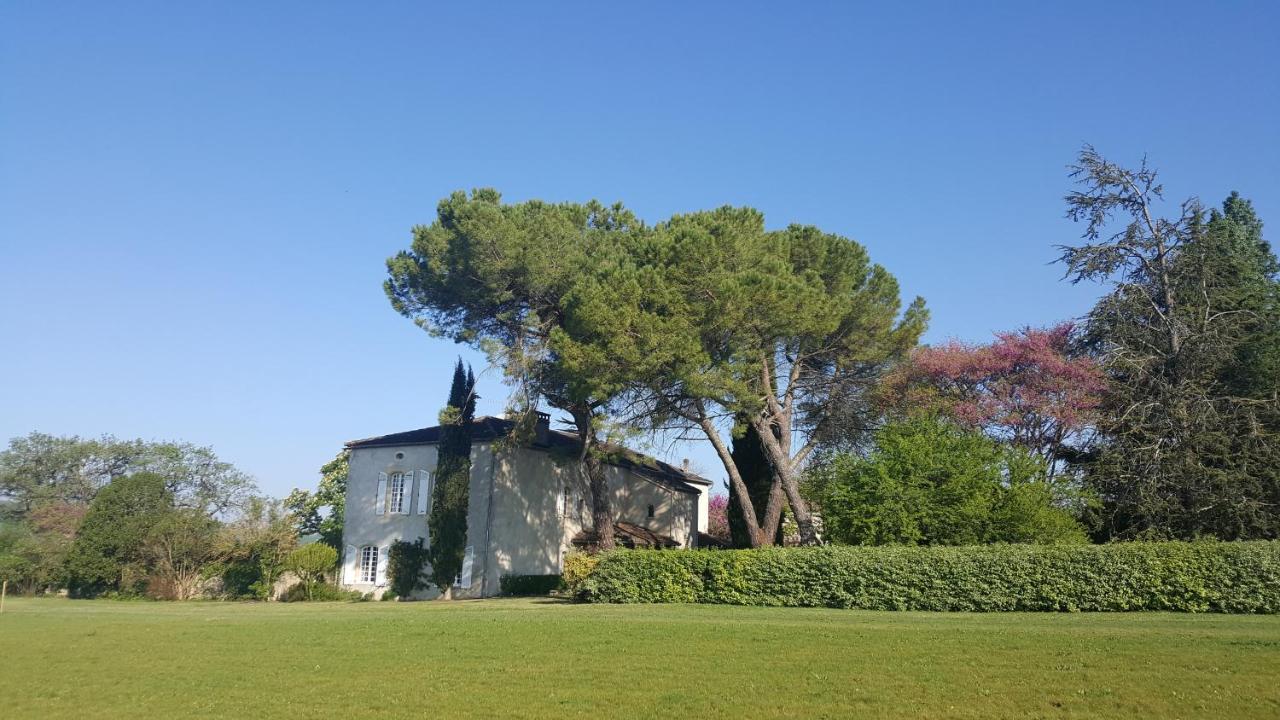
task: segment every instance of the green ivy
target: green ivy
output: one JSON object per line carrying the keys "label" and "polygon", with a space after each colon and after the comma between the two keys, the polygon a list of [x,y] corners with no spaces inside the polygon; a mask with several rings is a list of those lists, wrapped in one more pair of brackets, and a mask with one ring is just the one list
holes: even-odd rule
{"label": "green ivy", "polygon": [[428,560],[428,549],[424,544],[424,538],[418,538],[415,542],[394,541],[389,548],[387,570],[389,589],[388,593],[395,597],[408,599],[414,591],[426,587],[427,583],[423,573]]}

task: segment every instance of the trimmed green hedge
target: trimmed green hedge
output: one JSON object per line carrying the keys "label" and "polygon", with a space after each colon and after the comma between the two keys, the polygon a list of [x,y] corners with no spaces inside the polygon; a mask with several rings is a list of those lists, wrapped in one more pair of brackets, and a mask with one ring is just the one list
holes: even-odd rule
{"label": "trimmed green hedge", "polygon": [[561,575],[505,575],[500,578],[500,594],[506,596],[542,596],[564,588],[564,582]]}
{"label": "trimmed green hedge", "polygon": [[856,547],[778,548],[732,551],[682,550],[649,551],[621,550],[606,554],[577,589],[578,599],[604,603],[700,603],[939,611],[1124,611],[1155,610],[1197,612],[1280,613],[1280,542],[1163,542],[1065,546],[1005,545],[958,547]]}

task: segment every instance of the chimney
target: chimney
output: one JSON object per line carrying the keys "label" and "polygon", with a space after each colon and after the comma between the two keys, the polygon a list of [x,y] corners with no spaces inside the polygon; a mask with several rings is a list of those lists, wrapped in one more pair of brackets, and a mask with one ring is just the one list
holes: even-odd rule
{"label": "chimney", "polygon": [[685,473],[689,473],[690,461],[687,457],[682,460],[681,470]]}
{"label": "chimney", "polygon": [[534,444],[540,446],[548,446],[550,443],[550,414],[536,411],[536,418],[534,440]]}

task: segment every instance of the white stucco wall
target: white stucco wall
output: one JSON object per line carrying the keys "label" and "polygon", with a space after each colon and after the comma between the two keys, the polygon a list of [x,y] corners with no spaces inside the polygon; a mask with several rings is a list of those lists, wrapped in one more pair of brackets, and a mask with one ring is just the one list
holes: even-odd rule
{"label": "white stucco wall", "polygon": [[[454,589],[455,597],[496,596],[503,574],[557,574],[572,537],[590,523],[590,504],[586,486],[570,461],[541,450],[501,447],[495,460],[492,441],[473,444],[468,517],[468,544],[473,550],[471,587]],[[344,523],[343,586],[380,595],[384,587],[357,580],[359,548],[370,545],[384,549],[397,539],[411,541],[428,535],[426,514],[418,514],[417,494],[426,490],[420,471],[436,471],[436,445],[407,445],[387,447],[355,448],[351,453]],[[617,519],[638,524],[667,535],[689,548],[696,542],[697,528],[705,526],[706,490],[700,495],[678,492],[644,476],[616,466],[606,466]],[[375,510],[379,474],[411,471],[415,474],[409,514],[377,514]],[[654,506],[654,517],[648,517],[648,506]],[[422,594],[423,598],[435,595],[434,590]],[[567,512],[563,496],[568,489]]]}

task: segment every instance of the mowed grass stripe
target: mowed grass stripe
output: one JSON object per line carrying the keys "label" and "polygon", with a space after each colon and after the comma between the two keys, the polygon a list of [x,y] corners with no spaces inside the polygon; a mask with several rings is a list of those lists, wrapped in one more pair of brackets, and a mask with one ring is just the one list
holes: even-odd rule
{"label": "mowed grass stripe", "polygon": [[526,600],[431,603],[291,604],[165,603],[10,599],[0,620],[0,702],[6,717],[87,718],[135,717],[414,718],[437,714],[454,717],[655,717],[673,715],[704,718],[931,717],[1278,717],[1280,708],[1280,617],[1144,614],[939,614],[713,606],[600,606]]}

